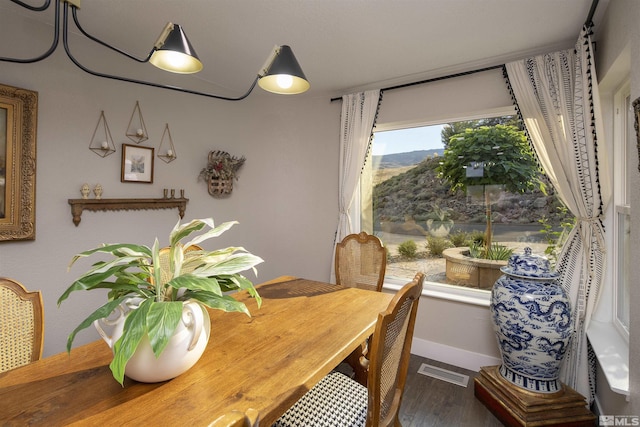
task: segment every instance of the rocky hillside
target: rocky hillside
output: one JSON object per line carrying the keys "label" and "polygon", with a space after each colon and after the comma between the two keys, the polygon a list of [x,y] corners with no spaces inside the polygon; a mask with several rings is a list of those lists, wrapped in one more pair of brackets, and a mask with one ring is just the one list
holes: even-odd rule
{"label": "rocky hillside", "polygon": [[[484,199],[481,192],[478,196],[460,191],[452,193],[448,184],[437,177],[436,168],[439,161],[437,156],[427,158],[413,167],[387,179],[374,187],[373,198],[376,228],[380,227],[380,220],[395,223],[402,223],[408,220],[414,220],[420,224],[430,218],[435,219],[444,215],[455,222],[464,223],[485,223]],[[492,216],[495,223],[532,224],[544,217],[548,218],[551,224],[559,224],[563,216],[557,208],[561,206],[550,185],[547,185],[547,196],[539,191],[528,192],[523,195],[499,192],[492,197]],[[388,170],[382,173],[392,175]]]}
{"label": "rocky hillside", "polygon": [[435,155],[442,156],[444,153],[444,149],[432,149],[428,150],[419,150],[408,152],[379,155],[372,156],[373,160],[373,163],[378,169],[403,167],[416,165],[428,157],[431,157]]}

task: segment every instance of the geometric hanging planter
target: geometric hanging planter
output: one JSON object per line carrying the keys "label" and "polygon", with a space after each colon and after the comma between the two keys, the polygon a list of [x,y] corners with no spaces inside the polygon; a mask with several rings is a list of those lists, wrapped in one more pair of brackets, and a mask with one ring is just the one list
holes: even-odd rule
{"label": "geometric hanging planter", "polygon": [[115,152],[115,147],[103,110],[101,114],[90,143],[89,148],[98,155],[102,157],[105,157]]}
{"label": "geometric hanging planter", "polygon": [[138,144],[144,141],[148,140],[148,134],[140,108],[138,100],[136,104],[133,111],[126,131],[126,135],[129,139]]}
{"label": "geometric hanging planter", "polygon": [[175,149],[173,142],[168,125],[167,123],[165,128],[160,145],[158,151],[157,157],[158,157],[165,162],[169,163],[176,159],[177,157]]}

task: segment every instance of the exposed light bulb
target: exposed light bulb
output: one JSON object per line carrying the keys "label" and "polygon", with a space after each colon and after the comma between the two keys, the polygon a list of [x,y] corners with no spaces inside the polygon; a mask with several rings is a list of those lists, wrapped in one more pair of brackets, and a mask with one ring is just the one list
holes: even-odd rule
{"label": "exposed light bulb", "polygon": [[153,59],[151,63],[162,69],[177,73],[192,73],[200,71],[202,68],[200,61],[191,56],[179,52],[162,50],[163,51],[155,51]]}
{"label": "exposed light bulb", "polygon": [[277,78],[277,82],[278,86],[284,89],[286,89],[290,88],[293,84],[293,80],[292,76],[282,74],[284,75],[278,75]]}

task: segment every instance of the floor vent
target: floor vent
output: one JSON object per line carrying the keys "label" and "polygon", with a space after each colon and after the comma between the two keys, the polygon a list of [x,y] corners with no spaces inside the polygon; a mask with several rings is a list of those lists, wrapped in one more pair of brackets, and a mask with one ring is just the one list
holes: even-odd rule
{"label": "floor vent", "polygon": [[467,387],[469,377],[465,375],[423,363],[418,371],[418,373],[464,387]]}

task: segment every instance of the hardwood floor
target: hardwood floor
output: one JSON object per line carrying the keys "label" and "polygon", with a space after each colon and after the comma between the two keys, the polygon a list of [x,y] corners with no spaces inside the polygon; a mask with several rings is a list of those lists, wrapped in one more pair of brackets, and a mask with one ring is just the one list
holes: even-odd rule
{"label": "hardwood floor", "polygon": [[[479,401],[474,397],[474,386],[473,379],[478,373],[417,356],[411,355],[408,375],[401,408],[400,420],[403,427],[434,426],[455,427],[502,427],[500,421]],[[424,363],[470,376],[467,388],[418,373],[419,366]]]}

